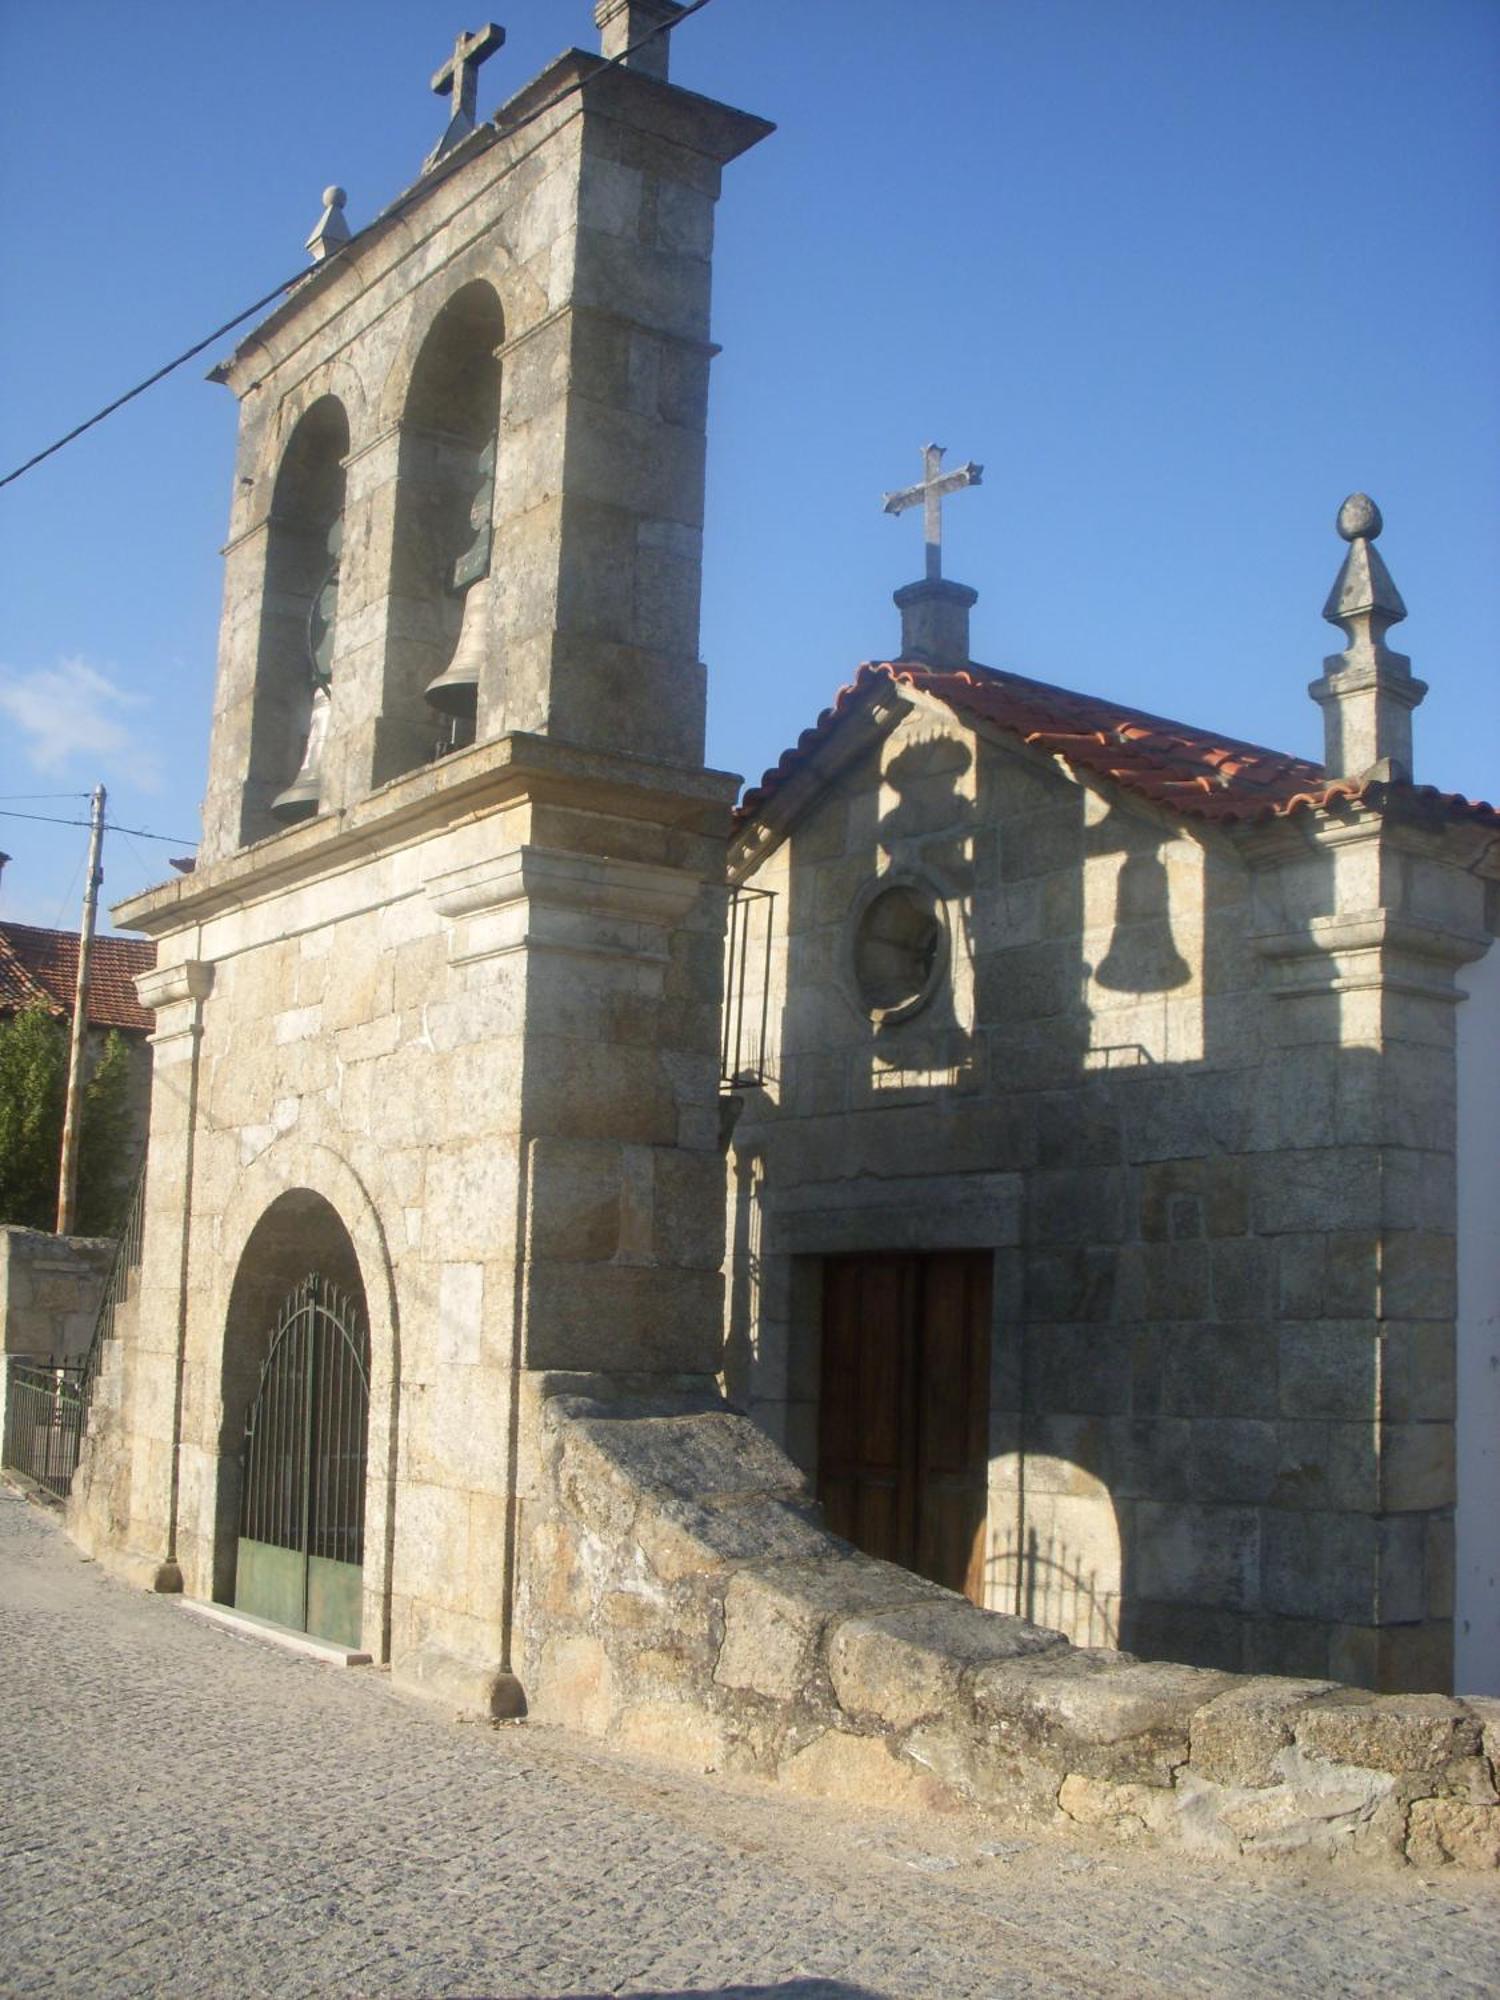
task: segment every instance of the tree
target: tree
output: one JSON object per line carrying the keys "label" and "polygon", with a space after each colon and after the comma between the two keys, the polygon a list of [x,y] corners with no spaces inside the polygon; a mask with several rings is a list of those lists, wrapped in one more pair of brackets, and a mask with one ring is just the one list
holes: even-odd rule
{"label": "tree", "polygon": [[[0,1221],[50,1231],[55,1225],[68,1059],[68,1027],[41,1007],[31,1007],[0,1023]],[[128,1190],[125,1184],[129,1138],[129,1051],[120,1035],[111,1031],[85,1085],[80,1148],[78,1227],[81,1234],[108,1234],[118,1226]]]}
{"label": "tree", "polygon": [[86,1084],[83,1099],[77,1210],[79,1232],[86,1235],[109,1235],[119,1230],[129,1189],[125,1178],[131,1163],[128,1157],[131,1136],[130,1091],[130,1050],[118,1032],[111,1030]]}

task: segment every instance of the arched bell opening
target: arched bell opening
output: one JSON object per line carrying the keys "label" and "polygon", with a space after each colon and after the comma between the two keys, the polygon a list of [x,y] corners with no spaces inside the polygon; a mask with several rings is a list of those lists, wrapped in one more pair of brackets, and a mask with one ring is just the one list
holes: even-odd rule
{"label": "arched bell opening", "polygon": [[499,299],[490,284],[478,280],[458,290],[437,314],[416,358],[402,420],[391,588],[392,610],[387,666],[381,779],[473,741],[480,677],[493,644],[494,606],[490,562],[500,396],[499,348],[505,331]]}
{"label": "arched bell opening", "polygon": [[365,1533],[371,1356],[365,1288],[353,1242],[335,1210],[315,1192],[297,1189],[280,1196],[262,1216],[246,1243],[231,1292],[222,1355],[222,1401],[215,1545],[215,1598],[273,1622],[352,1646],[359,1645],[364,1615]]}
{"label": "arched bell opening", "polygon": [[329,719],[345,497],[345,464],[350,444],[349,420],[339,399],[326,395],[311,405],[298,422],[280,464],[268,522],[266,561],[242,836],[248,843],[317,813],[322,802],[324,746]]}

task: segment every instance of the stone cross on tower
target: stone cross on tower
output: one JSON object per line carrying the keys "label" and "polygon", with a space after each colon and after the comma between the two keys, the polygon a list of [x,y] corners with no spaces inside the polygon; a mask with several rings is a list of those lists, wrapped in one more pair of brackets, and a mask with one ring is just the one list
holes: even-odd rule
{"label": "stone cross on tower", "polygon": [[461,31],[456,39],[452,55],[432,77],[431,86],[433,93],[450,97],[451,109],[449,122],[439,143],[424,163],[424,170],[429,169],[475,129],[478,70],[481,64],[505,43],[505,29],[492,22],[477,31]]}
{"label": "stone cross on tower", "polygon": [[924,536],[926,548],[926,576],[929,581],[941,579],[941,502],[945,495],[982,482],[982,466],[971,461],[946,473],[940,471],[945,448],[934,444],[923,447],[924,477],[917,485],[883,495],[884,511],[896,516],[920,502],[924,508]]}

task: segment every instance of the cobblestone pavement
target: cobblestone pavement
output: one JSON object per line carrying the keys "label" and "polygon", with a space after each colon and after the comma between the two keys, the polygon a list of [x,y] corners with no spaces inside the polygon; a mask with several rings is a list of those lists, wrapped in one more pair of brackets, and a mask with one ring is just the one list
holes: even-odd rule
{"label": "cobblestone pavement", "polygon": [[78,1557],[53,1520],[0,1488],[0,1991],[29,1995],[259,1994],[484,1995],[774,1995],[785,2000],[961,2000],[961,1996],[1486,1994],[1500,1988],[1500,1888],[1488,1881],[1385,1876],[1320,1882],[1242,1873],[953,1823],[841,1812],[667,1771],[538,1727],[467,1728],[392,1696],[379,1673],[333,1671],[189,1618],[172,1601],[130,1591]]}

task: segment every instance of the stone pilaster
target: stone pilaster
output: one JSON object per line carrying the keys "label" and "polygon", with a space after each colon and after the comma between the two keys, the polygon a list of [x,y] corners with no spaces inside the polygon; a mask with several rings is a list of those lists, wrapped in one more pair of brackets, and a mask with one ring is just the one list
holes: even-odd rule
{"label": "stone pilaster", "polygon": [[1267,962],[1274,1044],[1257,1167],[1256,1222],[1276,1251],[1278,1397],[1285,1459],[1306,1459],[1307,1504],[1265,1510],[1261,1547],[1262,1610],[1272,1619],[1305,1621],[1334,1676],[1384,1688],[1448,1686],[1451,1677],[1454,1468],[1454,1025],[1458,968],[1483,950],[1482,889],[1442,860],[1437,841],[1420,828],[1359,813],[1278,837],[1277,865],[1257,879],[1262,925],[1255,942]]}
{"label": "stone pilaster", "polygon": [[178,1590],[183,1585],[176,1544],[177,1454],[180,1430],[182,1346],[187,1302],[185,1293],[203,1008],[213,983],[213,966],[192,959],[152,969],[135,982],[143,1005],[154,1011],[152,1112],[148,1148],[149,1189],[144,1224],[131,1388],[133,1445],[129,1548],[113,1559],[155,1590]]}

